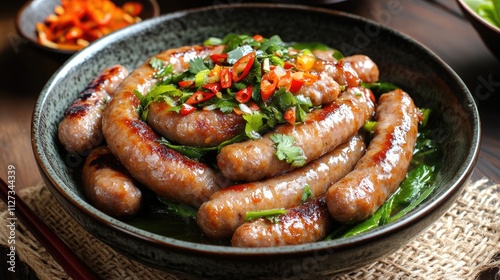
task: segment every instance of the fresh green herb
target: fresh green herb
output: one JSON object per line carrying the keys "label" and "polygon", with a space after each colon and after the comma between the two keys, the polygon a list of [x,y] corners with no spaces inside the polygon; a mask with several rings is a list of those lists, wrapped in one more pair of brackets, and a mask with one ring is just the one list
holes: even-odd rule
{"label": "fresh green herb", "polygon": [[278,219],[280,215],[286,214],[286,209],[281,208],[279,209],[273,209],[257,211],[250,211],[246,212],[245,219],[245,221],[254,220],[260,218],[265,218],[269,220],[274,223],[276,223],[280,220]]}
{"label": "fresh green herb", "polygon": [[427,108],[423,108],[422,107],[421,112],[423,116],[423,119],[420,124],[421,127],[426,127],[429,117],[432,111],[431,109]]}
{"label": "fresh green herb", "polygon": [[411,162],[412,166],[417,166],[422,164],[437,165],[439,164],[442,158],[442,150],[439,145],[432,137],[432,130],[425,127],[420,129],[418,135],[417,141],[414,148],[412,160]]}
{"label": "fresh green herb", "polygon": [[500,28],[500,0],[465,0],[466,3],[481,17],[493,25]]}
{"label": "fresh green herb", "polygon": [[209,70],[205,63],[203,59],[199,57],[196,57],[189,62],[189,66],[188,71],[193,74],[197,74],[202,71],[206,71]]}
{"label": "fresh green herb", "polygon": [[197,210],[194,208],[184,204],[171,201],[159,196],[157,196],[158,200],[164,205],[167,207],[167,211],[168,211],[180,217],[187,218],[195,218],[197,214]]}
{"label": "fresh green herb", "polygon": [[237,61],[242,57],[249,53],[254,51],[252,47],[248,45],[245,45],[238,47],[231,51],[227,53],[228,56],[227,61],[229,64],[233,64]]}
{"label": "fresh green herb", "polygon": [[366,121],[363,126],[364,129],[369,132],[372,133],[374,132],[377,122],[375,121]]}
{"label": "fresh green herb", "polygon": [[288,136],[283,134],[272,134],[271,139],[276,145],[276,155],[279,160],[284,160],[288,163],[295,167],[303,166],[306,162],[306,158],[302,149],[298,146],[294,146],[295,140],[292,136]]}
{"label": "fresh green herb", "polygon": [[150,61],[150,66],[155,70],[159,70],[165,68],[165,62],[162,60],[155,57],[152,57]]}
{"label": "fresh green herb", "polygon": [[306,183],[301,199],[302,203],[306,202],[307,200],[313,196],[313,194],[311,190],[310,191],[310,186],[307,184]]}
{"label": "fresh green herb", "polygon": [[218,147],[204,147],[206,148],[181,145],[177,145],[173,144],[166,139],[162,137],[159,141],[159,143],[168,147],[184,155],[193,159],[199,160],[203,158],[207,153],[217,151]]}
{"label": "fresh green herb", "polygon": [[261,136],[258,131],[261,130],[264,124],[263,118],[264,118],[263,114],[257,111],[254,112],[250,114],[244,114],[243,117],[246,121],[245,132],[248,138],[251,139],[256,139],[261,138]]}
{"label": "fresh green herb", "polygon": [[222,43],[222,39],[214,37],[210,37],[204,41],[204,45],[207,46],[212,46],[221,45]]}
{"label": "fresh green herb", "polygon": [[361,82],[361,86],[369,89],[376,95],[380,95],[387,92],[397,89],[399,88],[395,85],[391,83],[385,82],[381,82],[369,83]]}

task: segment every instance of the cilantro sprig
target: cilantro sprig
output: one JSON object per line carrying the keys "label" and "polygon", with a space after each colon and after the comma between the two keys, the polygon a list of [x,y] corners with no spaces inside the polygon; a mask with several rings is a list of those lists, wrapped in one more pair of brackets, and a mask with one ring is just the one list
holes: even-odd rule
{"label": "cilantro sprig", "polygon": [[276,144],[276,155],[279,160],[284,160],[288,163],[295,167],[303,166],[306,162],[306,157],[303,150],[299,147],[294,145],[296,140],[291,136],[277,133],[270,136],[271,140]]}

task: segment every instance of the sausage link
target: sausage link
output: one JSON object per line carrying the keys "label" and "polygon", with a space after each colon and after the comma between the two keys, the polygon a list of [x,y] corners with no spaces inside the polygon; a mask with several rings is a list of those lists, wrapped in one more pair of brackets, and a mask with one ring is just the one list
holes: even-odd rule
{"label": "sausage link", "polygon": [[295,168],[285,161],[281,161],[275,156],[276,148],[270,137],[274,134],[278,133],[291,136],[296,140],[294,145],[303,149],[307,163],[332,150],[337,146],[352,137],[363,125],[366,120],[370,119],[374,111],[373,95],[370,90],[363,88],[350,88],[344,92],[332,103],[311,112],[303,124],[295,125],[285,124],[277,126],[273,131],[265,134],[262,138],[255,140],[249,140],[229,145],[221,149],[217,159],[217,164],[224,176],[234,181],[255,181],[280,174]]}
{"label": "sausage link", "polygon": [[339,95],[341,91],[340,85],[326,72],[320,72],[315,74],[319,77],[317,81],[310,85],[306,85],[302,86],[300,90],[295,93],[295,95],[302,95],[309,98],[312,104],[316,106],[333,102]]}
{"label": "sausage link", "polygon": [[156,132],[169,140],[183,145],[203,147],[212,147],[230,139],[243,132],[245,128],[245,121],[242,116],[233,113],[225,114],[219,110],[209,111],[195,111],[185,116],[183,116],[175,112],[167,111],[169,107],[167,103],[163,102],[155,102],[150,105],[147,122]]}
{"label": "sausage link", "polygon": [[406,175],[411,160],[414,147],[417,137],[417,131],[420,114],[409,95],[401,90],[397,90],[381,95],[376,112],[377,124],[375,128],[374,137],[369,144],[367,152],[357,164],[354,170],[329,188],[326,195],[326,199],[329,211],[333,218],[342,223],[351,223],[363,220],[372,215],[387,199],[397,188]]}
{"label": "sausage link", "polygon": [[371,83],[379,81],[379,70],[377,66],[368,56],[362,55],[355,55],[343,58],[336,62],[329,60],[316,60],[312,68],[313,71],[326,73],[335,80],[338,84],[350,87],[359,86],[360,81],[361,82]]}
{"label": "sausage link", "polygon": [[239,226],[244,222],[246,212],[280,208],[290,208],[300,204],[306,186],[307,184],[314,197],[322,196],[329,186],[349,172],[358,160],[364,154],[365,148],[362,137],[357,135],[327,154],[303,167],[277,177],[262,181],[232,186],[214,193],[209,200],[202,205],[198,211],[197,222],[206,235],[215,238],[222,238],[229,237],[234,231]]}
{"label": "sausage link", "polygon": [[82,171],[82,178],[85,195],[95,207],[107,214],[116,217],[127,217],[136,214],[140,208],[142,196],[141,190],[136,185],[132,177],[107,147],[102,146],[96,148],[91,151],[84,164]]}
{"label": "sausage link", "polygon": [[66,110],[63,118],[58,127],[58,137],[65,150],[74,154],[86,155],[91,149],[100,145],[103,140],[101,129],[102,114],[107,102],[111,97],[118,86],[128,74],[127,69],[121,65],[117,65],[106,69],[97,77],[93,79]]}
{"label": "sausage link", "polygon": [[308,201],[296,207],[287,210],[286,214],[278,216],[278,222],[272,222],[264,218],[260,218],[256,220],[245,223],[237,228],[231,239],[232,246],[237,247],[270,247],[302,244],[314,242],[324,239],[327,235],[332,227],[333,223],[330,215],[329,215],[324,196]]}
{"label": "sausage link", "polygon": [[379,71],[378,67],[373,60],[371,60],[368,56],[364,55],[355,55],[343,58],[342,61],[349,62],[351,66],[355,71],[363,82],[369,83],[373,83],[379,81]]}
{"label": "sausage link", "polygon": [[[137,110],[140,102],[134,92],[136,90],[144,94],[155,84],[154,71],[147,62],[136,69],[127,77],[116,91],[114,97],[105,110],[103,117],[103,133],[110,149],[131,174],[140,182],[158,195],[183,203],[197,207],[207,200],[212,193],[227,185],[227,180],[206,165],[186,157],[177,152],[162,145],[158,142],[159,136],[144,122],[140,120]],[[206,57],[214,52],[220,52],[220,47],[188,46],[162,52],[155,57],[172,65],[176,72],[181,72],[189,65],[189,61],[196,57]]]}

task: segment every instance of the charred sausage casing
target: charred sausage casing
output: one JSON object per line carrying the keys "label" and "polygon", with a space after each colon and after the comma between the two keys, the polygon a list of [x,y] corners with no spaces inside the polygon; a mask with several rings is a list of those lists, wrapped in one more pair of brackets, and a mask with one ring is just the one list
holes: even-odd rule
{"label": "charred sausage casing", "polygon": [[280,215],[277,222],[272,222],[265,218],[260,218],[256,220],[245,223],[237,228],[231,239],[232,246],[237,247],[270,247],[302,244],[314,242],[324,239],[330,231],[333,223],[327,207],[324,196],[311,200],[293,208],[287,210],[286,214]]}
{"label": "charred sausage casing", "polygon": [[265,134],[262,138],[255,140],[248,140],[223,147],[217,157],[217,164],[224,176],[234,181],[255,181],[287,172],[295,168],[290,164],[277,158],[275,154],[276,150],[271,136],[276,133],[291,136],[295,139],[295,145],[303,150],[307,163],[325,154],[354,135],[373,114],[374,110],[374,98],[372,92],[368,89],[360,87],[347,89],[333,102],[311,112],[304,123],[296,125],[284,124],[278,126],[272,131]]}
{"label": "charred sausage casing", "polygon": [[308,186],[314,197],[318,197],[324,194],[329,186],[349,172],[365,151],[364,142],[362,136],[356,135],[329,153],[301,168],[292,171],[286,174],[262,181],[232,186],[219,191],[213,194],[209,201],[205,202],[198,211],[197,222],[206,235],[215,238],[222,238],[229,237],[237,227],[244,223],[246,212],[280,208],[290,208],[301,204],[305,187]]}
{"label": "charred sausage casing", "polygon": [[95,148],[91,151],[84,164],[82,171],[82,177],[85,194],[93,205],[100,210],[114,217],[127,217],[136,214],[140,208],[142,197],[142,193],[129,173],[107,147],[103,146]]}
{"label": "charred sausage casing", "polygon": [[[137,68],[127,77],[116,91],[114,97],[108,105],[103,115],[103,133],[111,151],[138,181],[158,195],[179,202],[198,207],[213,193],[226,185],[227,180],[206,165],[197,161],[188,158],[175,151],[164,146],[159,143],[159,136],[144,122],[140,119],[137,111],[140,101],[133,91],[137,91],[145,95],[156,82],[154,76],[155,72],[148,62]],[[181,72],[189,67],[189,61],[196,57],[205,57],[214,52],[221,52],[220,47],[188,46],[162,52],[155,57],[173,66],[174,71]]]}
{"label": "charred sausage casing", "polygon": [[367,152],[356,165],[355,169],[329,188],[326,195],[326,200],[330,214],[336,220],[343,223],[354,223],[365,219],[373,214],[397,188],[406,175],[412,156],[417,134],[420,112],[409,95],[399,89],[383,94],[379,99],[376,114],[377,122],[374,133],[374,137],[367,148]]}
{"label": "charred sausage casing", "polygon": [[91,149],[100,145],[103,140],[101,129],[102,114],[107,102],[112,97],[115,90],[128,74],[127,69],[121,65],[117,65],[106,69],[89,84],[66,110],[63,118],[58,127],[58,137],[65,150],[72,154],[87,155]]}

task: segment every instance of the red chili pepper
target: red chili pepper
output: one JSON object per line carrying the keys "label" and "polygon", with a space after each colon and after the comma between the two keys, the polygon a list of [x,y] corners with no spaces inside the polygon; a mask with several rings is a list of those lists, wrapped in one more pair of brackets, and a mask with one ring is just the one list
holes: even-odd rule
{"label": "red chili pepper", "polygon": [[235,98],[238,102],[242,103],[246,103],[247,102],[251,99],[253,91],[253,88],[250,84],[248,87],[238,91],[236,94]]}
{"label": "red chili pepper", "polygon": [[291,87],[292,81],[292,77],[290,71],[286,71],[286,74],[280,77],[279,78],[277,87],[279,88],[283,88],[287,91],[289,91]]}
{"label": "red chili pepper", "polygon": [[191,113],[197,109],[195,107],[185,103],[181,105],[180,115],[185,116]]}
{"label": "red chili pepper", "polygon": [[186,88],[192,86],[194,83],[194,81],[186,80],[182,81],[181,81],[178,83],[180,87]]}
{"label": "red chili pepper", "polygon": [[264,39],[262,35],[257,34],[253,36],[253,39],[258,42],[262,42]]}
{"label": "red chili pepper", "polygon": [[191,105],[192,105],[203,102],[207,100],[208,100],[214,96],[215,96],[215,93],[210,93],[202,91],[197,91],[191,95],[186,101],[185,103]]}
{"label": "red chili pepper", "polygon": [[296,79],[295,77],[293,78],[292,79],[291,86],[289,90],[291,93],[295,93],[299,91],[303,85],[304,84],[304,80],[302,79]]}
{"label": "red chili pepper", "polygon": [[230,88],[232,84],[231,69],[232,68],[226,67],[222,67],[220,74],[220,81],[221,87],[225,89]]}
{"label": "red chili pepper", "polygon": [[221,87],[220,83],[216,82],[218,83],[211,83],[203,85],[202,87],[209,90],[214,94],[218,93],[219,91],[220,93]]}
{"label": "red chili pepper", "polygon": [[237,61],[236,61],[232,67],[232,71],[233,81],[237,82],[241,80],[246,77],[250,70],[254,62],[255,58],[255,52],[252,52],[242,57]]}
{"label": "red chili pepper", "polygon": [[278,77],[274,71],[270,71],[265,74],[264,75],[261,80],[260,86],[261,96],[264,102],[266,102],[274,92],[277,86],[278,82]]}
{"label": "red chili pepper", "polygon": [[296,121],[296,107],[291,107],[287,109],[284,114],[284,119],[290,124],[294,125]]}
{"label": "red chili pepper", "polygon": [[284,63],[284,69],[290,69],[294,67],[295,67],[295,65],[287,61],[285,62]]}
{"label": "red chili pepper", "polygon": [[227,61],[227,57],[228,57],[227,53],[223,53],[225,54],[211,54],[210,57],[212,61],[216,64],[220,65],[225,63]]}

